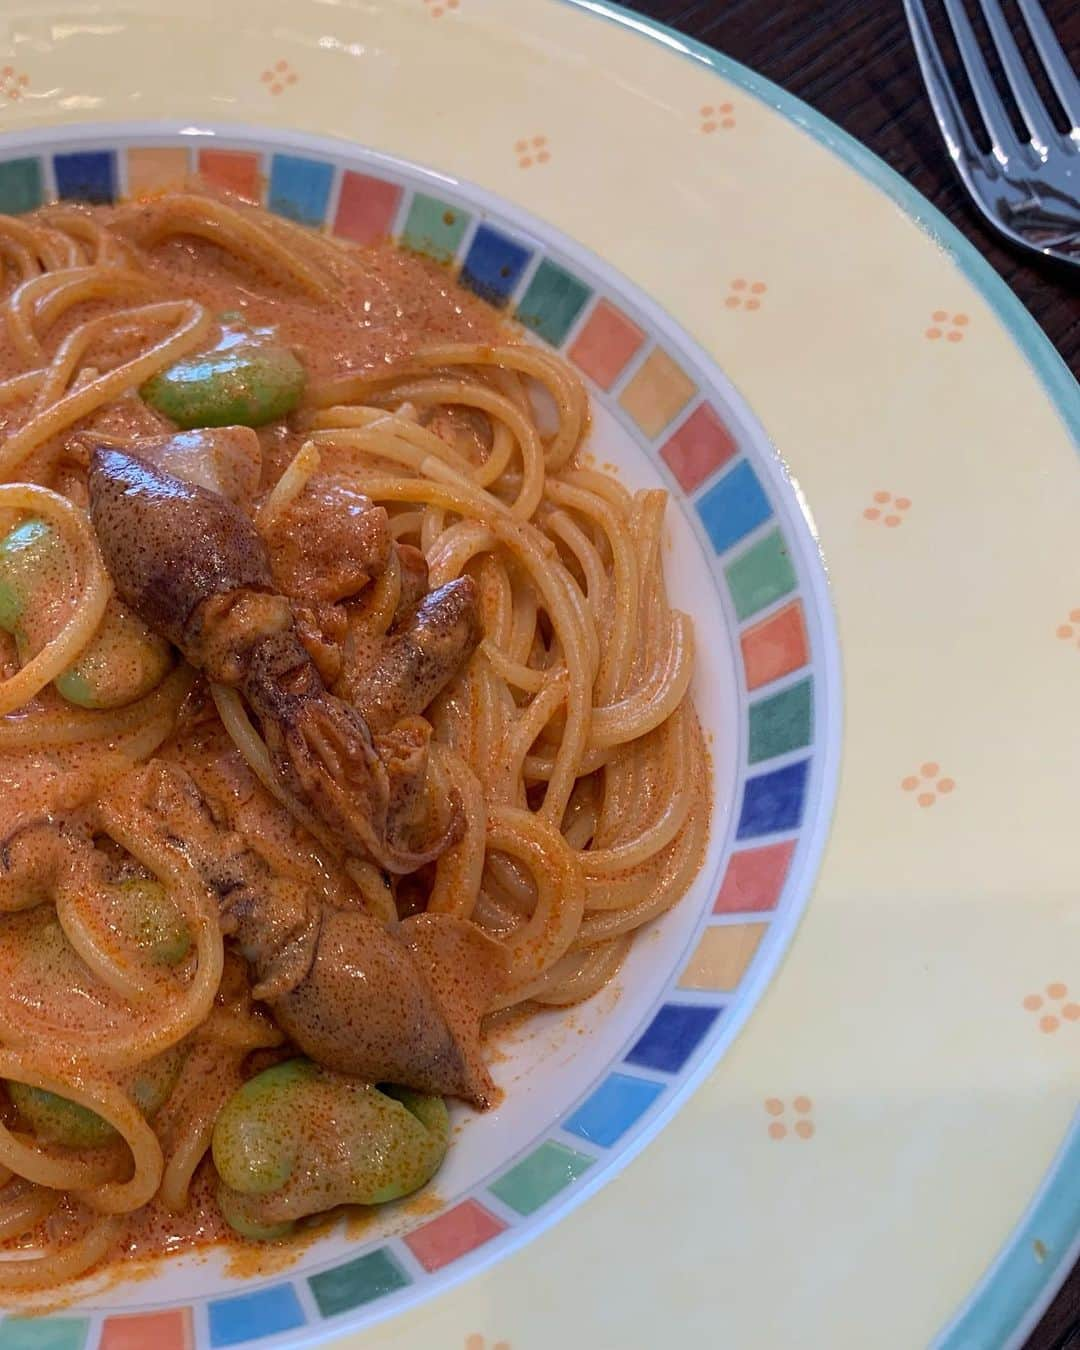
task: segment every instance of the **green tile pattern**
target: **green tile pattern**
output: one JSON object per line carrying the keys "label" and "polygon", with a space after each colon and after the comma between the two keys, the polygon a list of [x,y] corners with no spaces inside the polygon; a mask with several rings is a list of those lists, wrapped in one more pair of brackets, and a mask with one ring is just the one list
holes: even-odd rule
{"label": "green tile pattern", "polygon": [[742,620],[757,612],[795,589],[797,583],[794,569],[782,536],[778,530],[766,536],[726,567],[725,572],[738,619]]}
{"label": "green tile pattern", "polygon": [[553,1141],[547,1141],[534,1152],[517,1164],[490,1187],[491,1192],[510,1208],[524,1216],[531,1214],[582,1175],[593,1163],[594,1159]]}
{"label": "green tile pattern", "polygon": [[57,1316],[32,1318],[8,1317],[0,1325],[0,1350],[83,1350],[87,1340],[90,1319]]}
{"label": "green tile pattern", "polygon": [[40,160],[36,158],[21,158],[0,163],[0,212],[13,215],[30,211],[41,205],[44,195]]}
{"label": "green tile pattern", "polygon": [[387,1294],[403,1288],[411,1283],[411,1279],[401,1268],[387,1248],[380,1249],[308,1278],[308,1282],[321,1314],[327,1317],[361,1306]]}
{"label": "green tile pattern", "polygon": [[751,705],[749,717],[749,762],[753,764],[809,745],[812,739],[813,729],[812,681],[808,678],[776,694]]}
{"label": "green tile pattern", "polygon": [[571,328],[592,295],[591,289],[566,270],[548,259],[543,259],[516,309],[516,318],[554,347],[561,346]]}
{"label": "green tile pattern", "polygon": [[409,248],[443,262],[449,261],[456,255],[471,218],[469,214],[454,206],[426,194],[416,192],[408,214],[402,236],[403,241]]}

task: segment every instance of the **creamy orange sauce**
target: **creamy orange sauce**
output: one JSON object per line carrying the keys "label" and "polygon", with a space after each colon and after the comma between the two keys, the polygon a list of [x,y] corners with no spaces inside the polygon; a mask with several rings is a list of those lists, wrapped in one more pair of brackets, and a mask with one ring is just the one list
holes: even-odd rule
{"label": "creamy orange sauce", "polygon": [[[506,342],[512,330],[492,309],[457,285],[447,269],[388,244],[342,252],[331,266],[339,282],[332,305],[312,301],[289,284],[256,272],[206,241],[183,237],[139,254],[139,268],[149,281],[131,304],[193,298],[216,316],[207,349],[228,326],[267,327],[299,357],[310,381],[381,369],[434,342]],[[365,899],[336,856],[262,786],[225,732],[201,676],[186,699],[174,730],[154,754],[167,764],[180,765],[199,789],[218,829],[240,835],[269,871],[336,912],[363,909]],[[219,1179],[208,1156],[195,1169],[186,1206],[174,1213],[157,1197],[125,1219],[108,1279],[143,1277],[161,1257],[227,1245],[231,1276],[265,1275],[288,1267],[332,1225],[343,1221],[347,1237],[359,1238],[387,1216],[392,1224],[436,1213],[444,1201],[430,1185],[389,1209],[339,1206],[315,1220],[303,1219],[286,1240],[244,1241],[224,1222],[215,1199]],[[34,1027],[40,1052],[48,1053],[48,1027],[99,1039],[104,1044],[142,1018],[155,1022],[156,1002],[139,1014],[92,975],[70,946],[56,940],[52,905],[0,917],[0,1004]],[[95,803],[123,771],[123,736],[87,747],[0,751],[0,845],[30,818],[60,815],[90,838],[96,830]],[[168,1160],[171,1146],[198,1117],[199,1104],[294,1052],[287,1047],[210,1049],[199,1029],[184,1041],[188,1053],[176,1088],[152,1121]],[[87,451],[80,433],[126,441],[170,434],[172,426],[134,393],[118,399],[62,436],[61,455],[48,462],[52,484],[80,505],[86,501]],[[307,435],[294,415],[257,430],[261,478],[247,487],[248,507],[275,485]],[[212,1016],[242,1030],[264,1032],[269,1019],[252,1001],[254,978],[239,957],[228,963]],[[515,1046],[535,1033],[535,1004],[526,1003],[487,1021],[483,1047],[489,1061],[513,1060]],[[433,985],[439,965],[452,997],[477,999],[477,1019],[490,990],[476,989],[467,951],[460,947],[439,963],[431,937],[423,958]],[[343,622],[331,598],[311,607],[308,651],[327,685],[334,679],[335,624]],[[487,453],[490,433],[465,409],[440,414],[437,432],[469,453]],[[93,348],[98,373],[120,365],[145,345],[146,337],[119,322],[109,339]],[[190,987],[198,962],[191,952],[154,975],[155,996],[165,1003]],[[86,301],[71,308],[48,334],[49,353],[82,323],[117,310],[117,302]],[[65,1205],[38,1229],[0,1247],[22,1251],[61,1233],[85,1216]],[[646,809],[653,814],[677,787],[660,767],[642,772],[639,790]],[[139,232],[141,207],[94,210],[94,216],[122,234]],[[26,369],[4,324],[0,323],[0,380]],[[331,1139],[339,1122],[313,1107],[318,1117],[298,1122],[297,1137]],[[563,1018],[548,1054],[559,1055],[584,1032],[573,1018]],[[66,707],[50,687],[27,706],[29,716],[61,712]],[[59,579],[45,627],[61,624],[71,586]],[[117,847],[109,853],[110,883],[128,878],[133,866]],[[583,570],[573,552],[552,548],[585,590]],[[9,673],[18,665],[10,639],[0,633],[0,662]],[[688,771],[702,796],[707,762],[692,756]],[[17,412],[0,405],[0,437],[17,426]],[[457,696],[479,709],[478,684],[467,679]],[[399,918],[411,911],[407,883],[397,894]],[[128,1092],[125,1074],[105,1071],[102,1078]],[[339,1002],[333,974],[327,971],[328,1002]],[[417,884],[417,909],[431,880],[426,872]],[[548,735],[561,733],[562,713],[551,720]],[[612,981],[607,996],[613,1004],[622,988]],[[403,996],[400,1011],[406,1021],[412,1007]]]}
{"label": "creamy orange sauce", "polygon": [[[148,254],[140,253],[140,266],[151,278],[152,287],[138,302],[193,298],[218,315],[240,315],[249,325],[275,327],[300,358],[311,380],[348,372],[364,372],[399,361],[424,344],[465,341],[494,342],[507,337],[508,327],[482,300],[458,286],[447,267],[388,243],[342,252],[341,288],[332,308],[298,294],[296,288],[255,272],[204,240],[168,240]],[[80,323],[116,309],[116,302],[87,301],[70,308],[51,329],[50,346],[55,346]],[[0,375],[15,372],[23,366],[4,328],[0,325]],[[126,349],[128,336],[119,325],[114,339],[104,353],[117,358]],[[132,212],[130,208],[90,208],[103,223]]]}
{"label": "creamy orange sauce", "polygon": [[[131,304],[193,298],[208,307],[219,325],[272,326],[279,340],[296,353],[311,380],[378,369],[430,343],[505,341],[508,329],[488,306],[457,285],[448,269],[388,244],[344,252],[336,268],[341,284],[331,306],[313,301],[288,284],[258,273],[208,242],[188,237],[170,240],[139,256],[140,270],[150,281]],[[198,773],[203,788],[254,838],[269,863],[335,904],[357,904],[353,888],[310,835],[262,789],[216,722],[203,687],[198,686],[176,733],[158,753]],[[42,930],[56,931],[51,905],[1,918],[0,971],[8,999],[32,1019],[107,1038],[122,1020],[130,1026],[130,1008],[93,978],[61,937],[27,965],[28,942]],[[216,1175],[208,1158],[197,1168],[186,1209],[173,1214],[156,1199],[127,1218],[115,1252],[117,1277],[132,1278],[163,1256],[228,1243],[231,1274],[242,1275],[282,1268],[318,1237],[325,1224],[308,1223],[283,1242],[244,1241],[225,1224],[214,1201]],[[116,770],[113,741],[86,747],[0,753],[0,841],[25,819],[41,814],[78,812],[93,801]],[[77,433],[86,430],[123,439],[171,432],[171,426],[133,394],[115,401],[62,438],[66,448],[53,481],[77,501],[84,494]],[[264,490],[274,483],[302,439],[288,419],[260,428]],[[120,322],[111,337],[95,345],[95,371],[104,372],[130,358],[146,339]],[[118,309],[117,302],[88,301],[72,306],[50,330],[48,347],[54,351],[80,324]],[[32,1232],[0,1245],[0,1250],[24,1251],[69,1229],[73,1215],[67,1205]],[[42,618],[45,637],[59,625],[73,595],[67,575],[50,588],[50,606]],[[0,380],[26,369],[5,325],[0,324]],[[93,216],[122,233],[137,220],[138,207],[93,208]],[[26,715],[65,709],[51,687],[25,706]],[[13,640],[0,633],[0,668],[9,675],[17,669]],[[373,1211],[350,1208],[348,1222],[351,1234],[370,1224]],[[191,961],[167,975],[166,985],[191,978]],[[20,414],[0,406],[0,438]],[[433,1212],[441,1202],[426,1190],[416,1212]],[[169,1130],[167,1107],[157,1128]],[[210,348],[221,330],[215,327],[205,344]]]}

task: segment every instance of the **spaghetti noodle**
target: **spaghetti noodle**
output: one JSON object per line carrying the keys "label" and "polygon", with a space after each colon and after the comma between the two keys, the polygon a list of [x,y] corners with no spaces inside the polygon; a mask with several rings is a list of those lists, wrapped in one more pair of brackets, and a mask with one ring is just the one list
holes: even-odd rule
{"label": "spaghetti noodle", "polygon": [[[630,492],[583,458],[590,409],[577,375],[558,358],[521,338],[440,268],[385,244],[360,251],[196,188],[114,208],[51,207],[0,223],[0,533],[0,644],[0,1069],[10,1100],[0,1119],[0,1238],[14,1258],[0,1263],[0,1288],[34,1290],[77,1277],[117,1252],[154,1253],[171,1230],[203,1240],[226,1232],[207,1191],[208,1150],[225,1106],[257,1068],[308,1042],[297,990],[338,989],[319,933],[352,912],[407,943],[428,974],[408,977],[454,1031],[461,1006],[476,1018],[518,1005],[561,1007],[591,996],[617,972],[637,930],[680,899],[700,866],[708,828],[705,751],[690,697],[693,627],[669,606],[662,572],[663,492]],[[171,628],[136,601],[128,537],[112,550],[90,467],[92,450],[116,446],[166,483],[193,483],[185,506],[237,512],[261,538],[273,579],[236,591],[215,622],[249,627],[271,606],[314,695],[321,731],[280,722],[267,676],[233,673],[249,648],[199,648],[188,619]],[[304,379],[299,406],[258,418],[259,431],[205,432],[229,417],[176,413],[190,372],[268,350],[283,347]],[[365,846],[345,827],[363,810],[348,756],[366,755],[373,803]],[[499,958],[499,980],[469,984],[471,935]],[[460,645],[434,677],[431,652],[450,632]],[[449,942],[461,958],[453,980],[438,964]],[[450,595],[461,607],[456,630],[436,606]],[[175,554],[198,549],[177,516]],[[359,715],[365,749],[348,748]],[[159,633],[181,648],[162,657]]]}

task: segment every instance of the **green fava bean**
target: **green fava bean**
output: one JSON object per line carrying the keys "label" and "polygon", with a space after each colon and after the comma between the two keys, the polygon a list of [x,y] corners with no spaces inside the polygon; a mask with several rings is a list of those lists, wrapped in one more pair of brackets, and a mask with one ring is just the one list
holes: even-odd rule
{"label": "green fava bean", "polygon": [[150,693],[167,674],[172,664],[172,653],[168,643],[155,634],[131,611],[114,598],[110,599],[101,624],[90,643],[77,660],[56,679],[55,688],[68,702],[90,709],[106,709],[124,706]]}
{"label": "green fava bean", "polygon": [[366,1193],[367,1197],[354,1203],[381,1204],[403,1197],[425,1184],[441,1164],[449,1143],[449,1117],[444,1100],[440,1097],[428,1096],[397,1086],[384,1085],[379,1089],[371,1089],[375,1096],[372,1103],[384,1118],[379,1123],[388,1137],[382,1141],[385,1152],[376,1163],[370,1154],[363,1155],[358,1167],[354,1162],[353,1183],[357,1195]]}
{"label": "green fava bean", "polygon": [[[75,1149],[93,1149],[107,1144],[119,1137],[113,1126],[88,1108],[52,1092],[9,1080],[7,1084],[9,1095],[21,1118],[34,1134],[47,1142]],[[187,1049],[174,1047],[132,1071],[124,1085],[129,1096],[148,1119],[153,1117],[174,1089]]]}
{"label": "green fava bean", "polygon": [[232,1097],[219,1116],[213,1135],[213,1158],[222,1181],[219,1199],[224,1217],[244,1236],[279,1235],[279,1226],[342,1204],[376,1205],[395,1200],[425,1185],[443,1160],[449,1142],[449,1117],[443,1100],[396,1088],[383,1089],[326,1071],[305,1060],[293,1060],[258,1075]]}
{"label": "green fava bean", "polygon": [[115,922],[127,942],[139,950],[154,965],[175,966],[185,959],[191,949],[192,942],[190,930],[184,916],[161,883],[153,879],[135,878],[120,884],[116,889]]}
{"label": "green fava bean", "polygon": [[36,1136],[48,1142],[76,1149],[88,1149],[102,1146],[116,1137],[116,1131],[108,1122],[91,1110],[52,1092],[12,1081],[8,1081],[9,1095],[20,1116]]}
{"label": "green fava bean", "polygon": [[188,1047],[182,1044],[173,1047],[132,1070],[127,1078],[126,1091],[146,1118],[152,1120],[173,1091],[188,1054]]}
{"label": "green fava bean", "polygon": [[295,1161],[297,1139],[294,1106],[296,1089],[317,1078],[318,1068],[308,1060],[294,1059],[272,1067],[248,1081],[226,1103],[216,1121],[212,1139],[212,1150],[215,1167],[225,1185],[244,1194],[262,1194],[280,1189],[290,1177]]}
{"label": "green fava bean", "polygon": [[[123,707],[148,693],[160,683],[172,665],[171,647],[114,597],[109,600],[102,622],[85,650],[54,682],[56,689],[67,701],[90,710]],[[50,617],[72,576],[64,543],[54,528],[37,518],[22,522],[0,541],[0,628],[14,635],[19,661],[24,663],[43,645],[52,625]]]}
{"label": "green fava bean", "polygon": [[271,1241],[287,1236],[294,1229],[294,1223],[288,1220],[276,1223],[264,1222],[252,1217],[249,1211],[258,1207],[258,1197],[252,1205],[252,1198],[233,1190],[223,1184],[217,1188],[216,1197],[222,1216],[228,1224],[239,1236],[252,1240]]}
{"label": "green fava bean", "polygon": [[290,349],[274,341],[270,329],[245,330],[227,327],[220,342],[211,351],[183,359],[153,377],[139,390],[144,401],[183,429],[239,425],[257,427],[285,415],[298,405],[306,379],[304,368]]}
{"label": "green fava bean", "polygon": [[25,646],[27,617],[43,588],[60,576],[64,575],[67,565],[63,541],[52,527],[40,519],[32,518],[22,522],[0,541],[0,628],[16,636],[21,648]]}

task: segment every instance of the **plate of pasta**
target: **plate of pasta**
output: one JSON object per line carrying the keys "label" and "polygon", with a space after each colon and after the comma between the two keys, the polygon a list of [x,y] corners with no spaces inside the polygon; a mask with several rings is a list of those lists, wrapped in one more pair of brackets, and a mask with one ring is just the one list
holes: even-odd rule
{"label": "plate of pasta", "polygon": [[0,1280],[14,1295],[140,1306],[149,1269],[155,1300],[199,1273],[212,1335],[236,1285],[293,1262],[327,1315],[359,1268],[386,1284],[366,1313],[388,1312],[542,1227],[629,1155],[733,1036],[793,931],[827,823],[837,736],[838,675],[827,596],[812,534],[781,463],[724,376],[645,296],[569,240],[479,190],[344,143],[235,127],[94,127],[8,139],[5,173],[35,165],[42,201],[0,221],[9,280],[0,449],[3,817],[0,1056],[9,1114],[0,1127],[0,1163],[9,1171]]}
{"label": "plate of pasta", "polygon": [[5,14],[0,99],[0,1350],[270,1350],[332,1342],[345,1350],[549,1350],[550,1346],[771,1345],[792,1337],[842,1350],[1016,1350],[1080,1249],[1075,1060],[1080,964],[1075,913],[1077,384],[1013,294],[926,200],[813,111],[723,57],[603,0],[138,0],[39,0]]}

